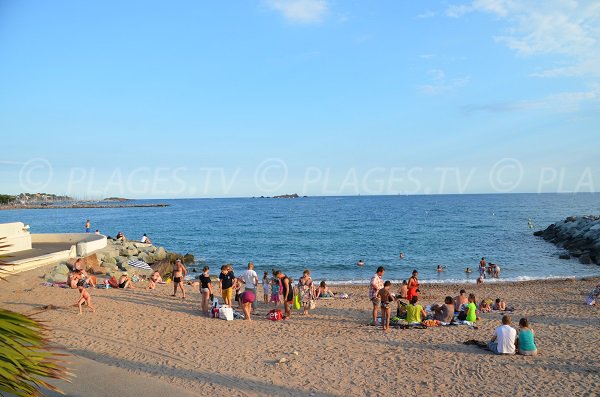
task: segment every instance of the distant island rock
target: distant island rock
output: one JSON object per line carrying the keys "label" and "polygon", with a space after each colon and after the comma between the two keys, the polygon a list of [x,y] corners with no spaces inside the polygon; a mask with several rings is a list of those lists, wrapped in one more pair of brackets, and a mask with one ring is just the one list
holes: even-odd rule
{"label": "distant island rock", "polygon": [[308,196],[300,196],[296,193],[292,194],[288,194],[272,196],[261,196],[258,198],[266,198],[285,199],[292,199],[304,197],[305,198]]}
{"label": "distant island rock", "polygon": [[534,232],[534,236],[542,237],[545,240],[565,249],[569,253],[563,253],[559,255],[559,259],[569,259],[573,257],[577,258],[583,264],[590,264],[594,263],[600,265],[600,216],[591,216],[571,216],[559,222],[552,224],[545,229]]}
{"label": "distant island rock", "polygon": [[120,197],[107,197],[109,198],[105,198],[101,201],[110,202],[122,202],[131,201],[131,199],[124,198]]}

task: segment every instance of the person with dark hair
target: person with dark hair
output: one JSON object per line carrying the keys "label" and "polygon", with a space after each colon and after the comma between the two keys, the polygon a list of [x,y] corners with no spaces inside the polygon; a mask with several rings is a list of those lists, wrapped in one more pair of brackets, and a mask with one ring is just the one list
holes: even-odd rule
{"label": "person with dark hair", "polygon": [[202,274],[198,278],[200,282],[200,292],[202,296],[202,301],[201,305],[203,313],[208,316],[210,315],[209,308],[210,304],[209,300],[211,295],[213,294],[212,289],[212,283],[211,279],[209,275],[209,266],[204,266]]}
{"label": "person with dark hair", "polygon": [[502,317],[502,325],[497,327],[491,340],[488,344],[488,348],[495,354],[515,354],[515,340],[517,332],[514,328],[510,326],[511,320],[507,314]]}
{"label": "person with dark hair", "polygon": [[469,322],[473,322],[477,321],[477,307],[475,294],[471,293],[468,298],[469,303],[468,303],[466,312],[466,316],[465,320]]}
{"label": "person with dark hair", "polygon": [[390,327],[390,323],[391,309],[390,304],[395,300],[390,291],[391,285],[391,281],[387,280],[384,284],[384,287],[378,291],[377,297],[379,298],[381,307],[382,317],[381,324],[384,331],[388,331]]}
{"label": "person with dark hair", "polygon": [[418,296],[413,296],[410,304],[406,306],[407,314],[406,321],[410,324],[421,323],[422,319],[426,317],[426,313],[421,305],[417,304],[418,300]]}
{"label": "person with dark hair", "polygon": [[378,296],[378,292],[384,287],[384,283],[382,277],[385,271],[384,266],[379,266],[370,281],[369,290],[369,298],[371,301],[373,306],[372,313],[372,318],[371,325],[377,325],[377,316],[379,308],[381,302]]}
{"label": "person with dark hair", "polygon": [[234,273],[230,269],[229,264],[221,266],[221,272],[219,275],[219,280],[221,295],[225,305],[232,307],[233,293],[233,286],[236,280]]}
{"label": "person with dark hair", "polygon": [[407,298],[410,302],[414,296],[418,296],[419,291],[418,286],[419,288],[418,276],[418,272],[415,268],[415,270],[413,270],[412,275],[409,279],[408,284],[408,289]]}
{"label": "person with dark hair", "polygon": [[479,265],[479,270],[480,278],[485,278],[486,267],[487,263],[486,262],[485,257],[482,257],[480,262]]}
{"label": "person with dark hair", "polygon": [[537,348],[534,340],[535,336],[533,329],[530,328],[528,320],[525,318],[521,318],[519,322],[518,343],[518,353],[521,355],[530,356],[537,355]]}
{"label": "person with dark hair", "polygon": [[443,305],[435,305],[431,307],[434,312],[434,319],[439,321],[443,323],[451,323],[453,318],[454,310],[454,299],[450,296],[446,296],[445,300]]}
{"label": "person with dark hair", "polygon": [[293,287],[289,277],[280,271],[276,270],[273,275],[279,279],[281,283],[283,300],[284,306],[284,318],[288,318],[291,314],[291,308],[293,301]]}
{"label": "person with dark hair", "polygon": [[460,289],[459,295],[454,298],[454,308],[455,312],[459,312],[462,310],[462,306],[468,304],[468,298],[464,289]]}
{"label": "person with dark hair", "polygon": [[178,286],[182,292],[182,299],[185,299],[186,296],[184,286],[184,279],[187,274],[187,270],[180,259],[177,259],[172,269],[173,293],[171,296],[175,297],[177,293]]}

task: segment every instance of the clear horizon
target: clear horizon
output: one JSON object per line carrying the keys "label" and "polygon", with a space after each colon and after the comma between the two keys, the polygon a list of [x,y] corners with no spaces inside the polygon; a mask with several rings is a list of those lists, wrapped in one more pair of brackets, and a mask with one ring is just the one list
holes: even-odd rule
{"label": "clear horizon", "polygon": [[58,0],[53,2],[5,2],[0,5],[0,74],[0,123],[4,153],[0,162],[0,190],[9,194],[44,191],[80,197],[177,198],[270,196],[291,193],[310,196],[600,192],[600,7],[596,2],[565,0],[521,2],[494,0],[435,2],[381,2],[376,5],[342,3],[329,0],[248,0],[229,5],[183,1],[175,3]]}

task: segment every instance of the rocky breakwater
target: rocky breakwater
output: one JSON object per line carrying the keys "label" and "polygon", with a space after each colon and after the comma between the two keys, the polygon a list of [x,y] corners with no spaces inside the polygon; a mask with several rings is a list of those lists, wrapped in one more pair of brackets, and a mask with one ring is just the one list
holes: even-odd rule
{"label": "rocky breakwater", "polygon": [[[146,276],[150,275],[154,271],[158,271],[164,277],[169,276],[173,265],[177,259],[181,260],[187,265],[191,265],[195,263],[195,259],[193,255],[189,253],[184,255],[177,253],[168,251],[163,247],[158,247],[153,245],[130,241],[126,242],[117,241],[109,239],[105,248],[81,259],[83,260],[83,266],[88,273],[96,275],[113,275],[118,276],[119,273],[128,272],[130,275],[135,274]],[[59,264],[51,269],[44,277],[47,281],[64,282],[70,269],[74,264],[76,259],[70,259],[69,261]],[[146,270],[130,266],[128,262],[132,260],[139,260],[149,264],[152,270]]]}
{"label": "rocky breakwater", "polygon": [[577,258],[583,264],[600,264],[600,216],[570,216],[564,220],[550,225],[544,230],[534,232],[534,236],[542,237],[543,239],[563,248],[569,252],[560,255],[561,259],[569,259],[573,257]]}

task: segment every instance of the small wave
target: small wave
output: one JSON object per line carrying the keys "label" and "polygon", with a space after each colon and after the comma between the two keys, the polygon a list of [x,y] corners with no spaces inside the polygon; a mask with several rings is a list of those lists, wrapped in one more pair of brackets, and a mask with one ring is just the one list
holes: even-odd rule
{"label": "small wave", "polygon": [[[573,276],[564,275],[534,276],[520,276],[507,278],[493,279],[486,279],[485,283],[489,284],[522,282],[544,280],[578,280],[589,277],[597,277],[599,274],[591,274],[587,275]],[[420,284],[476,284],[476,279],[454,279],[432,280],[426,280],[420,280]],[[369,285],[370,280],[363,279],[361,280],[344,280],[328,281],[328,285]],[[401,284],[403,280],[389,280],[394,284]]]}

